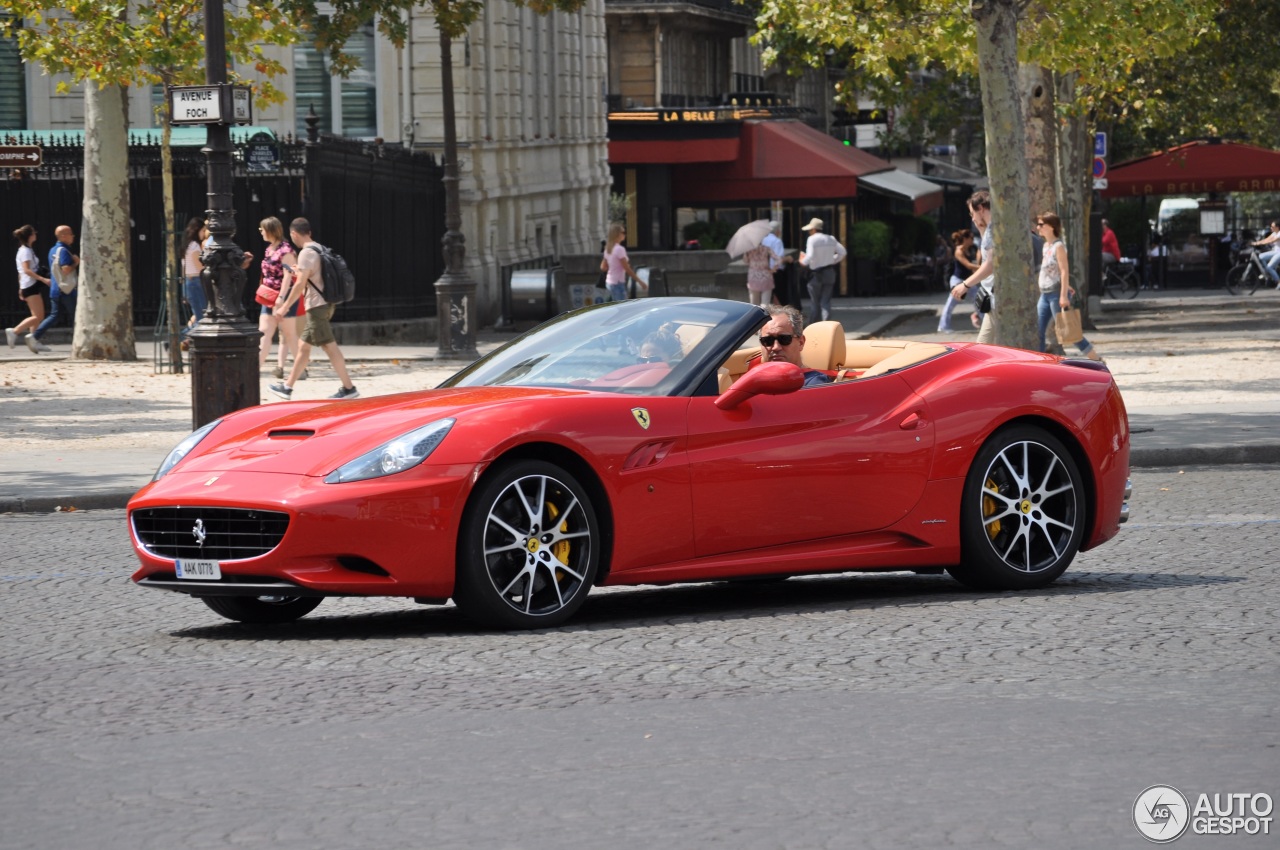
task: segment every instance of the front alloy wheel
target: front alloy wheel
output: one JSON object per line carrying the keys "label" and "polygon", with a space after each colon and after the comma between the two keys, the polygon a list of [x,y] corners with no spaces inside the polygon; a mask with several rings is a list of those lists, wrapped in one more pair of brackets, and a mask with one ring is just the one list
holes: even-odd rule
{"label": "front alloy wheel", "polygon": [[1059,440],[1035,426],[1015,426],[994,434],[977,455],[967,477],[961,507],[962,563],[949,571],[961,582],[978,589],[1001,590],[1027,589],[1045,586],[1062,574],[1073,559],[1081,544],[1087,514],[1083,481],[1073,458]]}
{"label": "front alloy wheel", "polygon": [[585,490],[568,472],[548,462],[523,461],[499,469],[484,481],[470,499],[462,526],[455,600],[464,613],[487,625],[504,628],[537,628],[553,626],[567,619],[583,604],[595,576],[600,555],[599,531],[595,511]]}

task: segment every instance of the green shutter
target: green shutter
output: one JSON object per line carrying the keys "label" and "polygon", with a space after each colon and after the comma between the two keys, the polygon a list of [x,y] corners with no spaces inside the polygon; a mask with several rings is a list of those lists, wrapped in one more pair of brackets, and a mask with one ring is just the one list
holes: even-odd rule
{"label": "green shutter", "polygon": [[295,132],[298,137],[305,139],[307,130],[306,119],[312,107],[320,118],[319,128],[321,132],[332,132],[331,81],[326,57],[310,43],[294,46],[294,74]]}
{"label": "green shutter", "polygon": [[0,129],[9,130],[27,129],[25,67],[19,54],[16,38],[0,36]]}
{"label": "green shutter", "polygon": [[[306,120],[312,106],[320,119],[319,130],[346,136],[371,138],[377,135],[376,108],[376,64],[374,23],[368,22],[347,40],[345,51],[360,60],[359,68],[347,79],[336,78],[330,75],[328,58],[311,43],[294,46],[294,74],[295,133],[304,138],[307,128]],[[341,126],[336,126],[333,100],[335,89],[341,100]]]}

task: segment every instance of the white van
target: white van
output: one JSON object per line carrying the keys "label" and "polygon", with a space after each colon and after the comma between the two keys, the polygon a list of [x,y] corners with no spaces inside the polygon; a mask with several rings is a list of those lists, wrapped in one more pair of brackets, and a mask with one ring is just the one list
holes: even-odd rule
{"label": "white van", "polygon": [[[1200,200],[1192,198],[1166,198],[1160,202],[1156,226],[1156,233],[1164,234],[1175,217],[1185,217],[1188,211],[1195,213],[1199,210]],[[1199,232],[1199,227],[1198,213],[1192,230]],[[1185,232],[1187,227],[1177,228]]]}

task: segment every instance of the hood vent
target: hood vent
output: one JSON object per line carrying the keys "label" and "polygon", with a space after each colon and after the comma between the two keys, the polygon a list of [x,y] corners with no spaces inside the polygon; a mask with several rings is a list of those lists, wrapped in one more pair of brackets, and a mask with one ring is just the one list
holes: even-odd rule
{"label": "hood vent", "polygon": [[305,438],[314,436],[315,432],[314,429],[278,429],[268,432],[268,438],[274,439],[277,438]]}

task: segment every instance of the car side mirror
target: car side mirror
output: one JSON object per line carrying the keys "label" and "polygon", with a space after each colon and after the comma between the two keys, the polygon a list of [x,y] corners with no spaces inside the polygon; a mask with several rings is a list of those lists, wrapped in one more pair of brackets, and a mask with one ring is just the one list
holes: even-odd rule
{"label": "car side mirror", "polygon": [[784,395],[800,390],[804,383],[804,374],[800,367],[788,362],[767,362],[749,370],[714,401],[715,406],[723,410],[732,410],[756,395]]}

